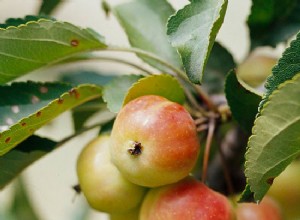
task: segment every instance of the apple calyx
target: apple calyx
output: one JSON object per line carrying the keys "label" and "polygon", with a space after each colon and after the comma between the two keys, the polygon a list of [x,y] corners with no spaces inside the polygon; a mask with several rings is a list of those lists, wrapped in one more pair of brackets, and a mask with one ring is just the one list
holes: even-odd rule
{"label": "apple calyx", "polygon": [[132,156],[137,156],[141,154],[142,152],[142,146],[140,142],[134,141],[132,145],[132,146],[133,147],[128,149],[129,154],[134,155]]}

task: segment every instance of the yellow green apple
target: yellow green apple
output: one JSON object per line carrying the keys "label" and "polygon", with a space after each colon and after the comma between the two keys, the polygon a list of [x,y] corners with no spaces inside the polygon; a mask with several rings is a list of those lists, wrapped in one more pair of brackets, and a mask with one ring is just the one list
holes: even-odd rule
{"label": "yellow green apple", "polygon": [[109,147],[110,139],[108,135],[98,137],[89,143],[82,151],[77,160],[77,171],[80,187],[90,206],[99,211],[111,213],[120,212],[125,212],[138,206],[141,202],[144,196],[146,189],[143,187],[133,184],[123,177],[117,168],[111,163]]}
{"label": "yellow green apple", "polygon": [[267,193],[277,200],[284,211],[284,216],[285,214],[286,219],[293,220],[300,219],[300,161],[296,160],[289,165],[279,176],[275,178],[271,187]]}
{"label": "yellow green apple", "polygon": [[138,208],[135,208],[123,213],[111,213],[109,217],[110,217],[110,220],[139,220],[139,215],[140,207],[136,207]]}

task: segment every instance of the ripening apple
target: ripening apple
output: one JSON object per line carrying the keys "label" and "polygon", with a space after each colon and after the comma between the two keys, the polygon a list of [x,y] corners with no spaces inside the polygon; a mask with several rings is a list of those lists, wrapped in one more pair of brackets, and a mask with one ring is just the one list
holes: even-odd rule
{"label": "ripening apple", "polygon": [[162,97],[154,95],[143,96],[131,101],[121,109],[115,120],[111,135],[111,154],[113,162],[127,179],[136,184],[149,187],[155,187],[176,182],[188,175],[194,166],[196,162],[199,152],[199,142],[195,124],[190,114],[180,104],[172,102]]}
{"label": "ripening apple", "polygon": [[232,220],[235,216],[231,204],[227,198],[221,194],[212,190],[203,183],[190,176],[178,182],[157,188],[150,189],[146,195],[141,207],[140,216],[140,220]]}
{"label": "ripening apple", "polygon": [[138,206],[141,202],[145,193],[145,188],[134,184],[130,182],[122,176],[118,169],[112,164],[110,158],[109,143],[110,137],[106,135],[98,137],[92,141],[86,146],[78,157],[77,166],[77,171],[80,187],[90,206],[99,211],[111,213],[120,212],[125,212]]}
{"label": "ripening apple", "polygon": [[276,64],[277,60],[276,58],[269,56],[265,55],[261,55],[253,53],[242,63],[238,66],[237,71],[237,75],[245,82],[249,85],[253,87],[256,87],[261,85],[272,72],[272,67]]}
{"label": "ripening apple", "polygon": [[277,200],[284,211],[284,216],[285,214],[286,219],[292,220],[296,220],[300,219],[300,161],[296,160],[291,163],[279,176],[274,179],[273,183],[268,192],[268,195],[270,195]]}
{"label": "ripening apple", "polygon": [[265,196],[262,201],[258,204],[254,203],[240,203],[237,205],[236,212],[236,220],[283,220],[281,208],[277,202],[269,196]]}

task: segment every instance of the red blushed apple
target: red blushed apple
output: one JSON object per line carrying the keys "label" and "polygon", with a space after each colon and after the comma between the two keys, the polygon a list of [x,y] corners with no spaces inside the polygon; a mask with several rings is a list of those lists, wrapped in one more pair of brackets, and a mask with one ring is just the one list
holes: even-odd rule
{"label": "red blushed apple", "polygon": [[260,204],[250,203],[239,203],[236,210],[237,219],[235,220],[281,220],[283,219],[280,207],[277,202],[270,197],[266,195]]}
{"label": "red blushed apple", "polygon": [[110,162],[109,141],[109,136],[101,136],[95,139],[86,146],[81,153],[77,161],[77,171],[80,187],[90,206],[99,211],[111,213],[121,212],[125,212],[138,206],[142,202],[146,189],[143,187],[133,184],[123,177],[117,168]]}
{"label": "red blushed apple", "polygon": [[142,96],[130,102],[122,108],[117,117],[114,124],[111,135],[111,156],[113,162],[127,179],[136,184],[149,187],[155,187],[176,182],[189,174],[196,162],[199,152],[199,142],[195,124],[191,116],[180,104],[172,102],[162,97],[153,95]]}
{"label": "red blushed apple", "polygon": [[140,220],[229,220],[234,219],[234,216],[230,202],[228,201],[226,197],[212,190],[201,182],[191,177],[186,177],[186,178],[176,183],[168,185],[158,188],[154,188],[149,191],[144,199],[140,213]]}

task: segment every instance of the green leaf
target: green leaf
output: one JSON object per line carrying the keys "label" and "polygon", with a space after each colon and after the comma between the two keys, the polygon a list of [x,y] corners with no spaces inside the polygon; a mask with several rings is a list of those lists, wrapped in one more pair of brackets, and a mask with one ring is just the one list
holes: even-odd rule
{"label": "green leaf", "polygon": [[228,1],[226,0],[195,0],[186,6],[169,19],[168,24],[168,29],[167,33],[173,47],[177,48],[182,60],[184,67],[191,82],[196,83],[201,83],[204,70],[218,31],[223,23]]}
{"label": "green leaf", "polygon": [[[62,81],[70,83],[74,85],[77,85],[85,83],[91,83],[99,85],[99,86],[103,86],[109,83],[110,81],[116,77],[117,76],[109,75],[103,75],[97,72],[93,71],[83,70],[79,70],[81,71],[75,71],[64,73],[62,76]],[[75,131],[82,129],[86,121],[92,116],[96,113],[102,110],[106,109],[106,106],[101,98],[98,99],[92,100],[77,107],[73,109],[72,110],[72,114],[74,125]]]}
{"label": "green leaf", "polygon": [[231,71],[228,75],[226,80],[225,89],[225,94],[233,116],[238,123],[239,123],[242,128],[250,134],[254,123],[255,118],[258,112],[258,108],[259,104],[262,99],[261,95],[257,94],[254,90],[238,79],[235,71]]}
{"label": "green leaf", "polygon": [[78,71],[70,71],[62,74],[61,80],[64,82],[71,83],[72,85],[76,85],[88,83],[97,84],[95,85],[103,86],[109,83],[112,79],[116,78],[116,76],[114,75],[105,74],[105,75],[95,71],[85,70],[80,70]]}
{"label": "green leaf", "polygon": [[141,96],[146,95],[157,95],[162,96],[170,100],[171,101],[176,102],[180,104],[184,104],[185,98],[184,91],[177,79],[169,75],[163,74],[159,75],[153,75],[143,78],[139,80],[135,83],[132,86],[128,91],[125,97],[123,104],[123,106],[129,102],[130,101]]}
{"label": "green leaf", "polygon": [[69,23],[41,19],[38,21],[32,21],[17,27],[9,27],[5,29],[0,29],[0,84],[5,83],[16,78],[36,69],[55,63],[80,53],[89,51],[92,49],[102,49],[106,47],[101,36],[89,29],[82,29]]}
{"label": "green leaf", "polygon": [[9,127],[23,118],[37,111],[47,105],[51,101],[57,98],[62,94],[70,90],[72,86],[62,83],[37,83],[29,81],[30,82],[22,82],[14,83],[8,86],[0,86],[0,94],[10,94],[0,96],[0,113],[1,111],[0,120],[0,132],[9,128]]}
{"label": "green leaf", "polygon": [[[175,12],[169,3],[165,0],[134,0],[118,5],[113,8],[113,12],[118,19],[121,25],[124,29],[127,34],[131,46],[139,48],[153,53],[164,59],[177,67],[181,67],[181,62],[179,56],[174,48],[170,44],[167,37],[166,32],[166,24],[169,17]],[[164,67],[157,62],[144,56],[140,56],[144,61],[157,68],[164,71]]]}
{"label": "green leaf", "polygon": [[267,81],[265,85],[266,89],[266,93],[263,100],[260,105],[260,110],[263,106],[265,102],[266,103],[268,100],[273,91],[276,90],[279,85],[287,80],[292,79],[296,74],[300,72],[300,32],[299,32],[296,39],[295,40],[291,42],[290,47],[285,50],[282,56],[279,60],[277,65],[272,69],[272,76],[268,77]]}
{"label": "green leaf", "polygon": [[117,113],[122,107],[122,105],[124,101],[125,96],[127,92],[132,85],[134,83],[142,77],[143,76],[137,75],[123,75],[118,77],[113,80],[103,88],[103,98],[104,100],[107,104],[108,109],[112,112]]}
{"label": "green leaf", "polygon": [[299,31],[300,27],[300,1],[296,0],[263,0],[265,1],[257,0],[252,0],[252,4],[251,13],[249,17],[247,22],[250,30],[251,44],[251,48],[253,49],[258,46],[262,46],[269,45],[275,47],[278,43],[287,41],[295,34]]}
{"label": "green leaf", "polygon": [[210,94],[223,93],[224,91],[224,84],[227,73],[236,66],[235,62],[232,55],[231,56],[230,52],[219,43],[215,42],[214,44],[206,66],[203,77],[203,85],[202,85]]}
{"label": "green leaf", "polygon": [[[93,99],[101,97],[101,88],[93,85],[84,84],[73,88],[67,92],[58,94],[54,97],[51,88],[51,90],[45,85],[30,83],[16,83],[9,86],[0,87],[5,93],[10,95],[6,97],[1,96],[2,101],[1,106],[3,109],[2,114],[5,114],[4,121],[2,118],[2,123],[6,123],[2,128],[7,129],[0,133],[0,155],[4,154],[13,148],[21,142],[33,134],[38,129],[65,111]],[[18,99],[12,100],[11,97],[15,97],[19,95]],[[27,117],[23,118],[25,114]],[[19,92],[21,88],[22,92]]]}
{"label": "green leaf", "polygon": [[249,184],[246,184],[244,191],[242,193],[241,197],[238,202],[255,202],[254,198],[254,194],[250,189],[250,188]]}
{"label": "green leaf", "polygon": [[97,98],[97,99],[87,102],[73,109],[72,110],[72,115],[74,126],[75,131],[77,131],[81,130],[84,126],[87,120],[96,113],[107,108],[102,99],[103,98]]}
{"label": "green leaf", "polygon": [[43,0],[39,10],[39,14],[47,14],[45,15],[51,14],[51,13],[61,2],[61,0]]}
{"label": "green leaf", "polygon": [[26,168],[34,162],[39,159],[46,154],[52,151],[55,147],[57,143],[51,140],[33,135],[26,140],[21,143],[15,148],[6,154],[0,157],[0,190],[4,188],[8,184]]}
{"label": "green leaf", "polygon": [[261,201],[261,200],[268,190],[272,183],[274,178],[278,176],[291,162],[291,161],[300,154],[300,141],[299,137],[300,129],[300,104],[299,100],[300,90],[300,73],[291,80],[287,81],[279,86],[277,90],[273,92],[268,101],[263,108],[259,117],[255,120],[255,124],[253,128],[253,134],[249,140],[247,154],[246,152],[245,174],[249,185],[252,192],[254,192],[254,197],[256,201]]}
{"label": "green leaf", "polygon": [[10,210],[11,212],[15,218],[16,219],[24,219],[24,220],[28,219],[33,220],[37,220],[39,219],[31,203],[30,198],[27,191],[26,190],[25,185],[22,179],[19,178],[17,182],[16,181],[14,196],[12,205]]}
{"label": "green leaf", "polygon": [[34,21],[38,21],[40,19],[44,18],[46,19],[55,21],[55,19],[50,17],[51,16],[41,15],[28,15],[24,17],[26,18],[10,18],[6,20],[4,24],[0,24],[0,28],[6,28],[10,26],[18,26],[22,24],[26,24],[27,22]]}

